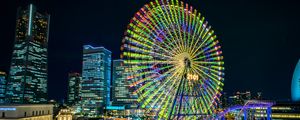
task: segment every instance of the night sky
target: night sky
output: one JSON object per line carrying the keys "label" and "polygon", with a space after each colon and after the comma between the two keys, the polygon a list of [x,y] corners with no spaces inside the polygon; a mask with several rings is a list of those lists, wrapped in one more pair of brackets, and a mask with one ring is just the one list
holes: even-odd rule
{"label": "night sky", "polygon": [[[249,90],[252,92],[262,91],[264,98],[271,99],[290,99],[290,86],[293,72],[296,64],[300,57],[300,5],[297,1],[285,0],[278,1],[274,0],[184,0],[189,4],[201,12],[212,27],[220,40],[223,52],[225,64],[225,82],[224,91],[231,95],[235,91],[244,91]],[[112,51],[113,59],[119,59],[121,40],[127,25],[134,14],[145,4],[150,0],[111,0],[107,1],[101,0],[38,0],[32,2],[36,5],[38,9],[51,14],[50,30],[50,34],[48,46],[48,87],[49,99],[55,99],[60,100],[66,97],[67,81],[68,72],[81,72],[82,62],[82,45],[87,44],[98,46],[103,46]],[[30,2],[23,0],[0,0],[0,70],[8,72],[11,56],[14,38],[16,13],[19,6],[25,6]]]}

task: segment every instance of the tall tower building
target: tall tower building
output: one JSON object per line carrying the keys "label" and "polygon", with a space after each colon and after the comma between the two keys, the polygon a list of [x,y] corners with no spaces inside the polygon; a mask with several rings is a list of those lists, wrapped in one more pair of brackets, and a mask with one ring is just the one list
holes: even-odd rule
{"label": "tall tower building", "polygon": [[47,72],[47,50],[49,29],[50,15],[39,12],[34,5],[31,4],[27,7],[19,8],[17,13],[16,26],[15,39],[14,43],[12,56],[10,69],[9,76],[6,93],[6,101],[10,103],[43,103],[47,102],[47,81],[48,77]]}
{"label": "tall tower building", "polygon": [[113,64],[112,81],[112,104],[115,106],[124,106],[128,109],[133,108],[134,104],[137,100],[137,96],[133,94],[134,89],[132,88],[130,88],[130,81],[127,81],[126,76],[127,76],[125,70],[126,72],[126,66],[124,66],[124,60],[113,60]]}
{"label": "tall tower building", "polygon": [[80,94],[81,84],[80,85],[81,79],[81,75],[78,73],[69,73],[68,78],[68,89],[67,93],[68,93],[67,97],[67,101],[68,105],[72,106],[73,105],[74,105],[79,102],[80,98]]}
{"label": "tall tower building", "polygon": [[0,72],[0,104],[5,103],[4,100],[5,102],[5,96],[6,82],[6,73],[1,71]]}
{"label": "tall tower building", "polygon": [[83,60],[82,75],[81,92],[83,112],[89,115],[90,116],[97,115],[102,112],[103,108],[104,107],[110,104],[110,97],[111,65],[111,51],[108,50],[103,47],[94,47],[90,45],[84,45],[83,48]]}

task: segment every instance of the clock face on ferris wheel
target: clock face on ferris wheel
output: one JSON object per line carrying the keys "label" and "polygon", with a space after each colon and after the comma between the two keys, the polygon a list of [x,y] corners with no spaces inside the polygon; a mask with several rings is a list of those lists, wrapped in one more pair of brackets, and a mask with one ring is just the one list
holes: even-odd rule
{"label": "clock face on ferris wheel", "polygon": [[219,42],[211,27],[201,14],[191,6],[177,0],[157,0],[144,6],[134,15],[129,24],[123,40],[123,44],[121,48],[123,52],[121,56],[127,69],[126,71],[127,79],[130,83],[130,87],[135,88],[135,92],[138,96],[138,104],[139,108],[145,109],[146,112],[153,113],[160,118],[175,118],[175,116],[179,116],[203,114],[209,115],[213,114],[219,100],[223,86],[224,76],[223,56]]}

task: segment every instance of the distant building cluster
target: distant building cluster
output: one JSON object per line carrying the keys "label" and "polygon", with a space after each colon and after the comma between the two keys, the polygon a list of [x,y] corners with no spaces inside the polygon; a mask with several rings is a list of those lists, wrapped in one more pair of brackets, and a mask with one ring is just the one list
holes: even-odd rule
{"label": "distant building cluster", "polygon": [[95,117],[106,113],[110,110],[123,110],[137,107],[133,104],[137,101],[137,95],[133,94],[133,89],[130,89],[129,84],[126,78],[126,66],[124,66],[124,61],[119,59],[111,61],[111,52],[103,47],[96,47],[89,45],[83,45],[83,51],[82,74],[76,73],[69,73],[68,90],[67,100],[68,106],[72,107],[79,113],[83,116]]}

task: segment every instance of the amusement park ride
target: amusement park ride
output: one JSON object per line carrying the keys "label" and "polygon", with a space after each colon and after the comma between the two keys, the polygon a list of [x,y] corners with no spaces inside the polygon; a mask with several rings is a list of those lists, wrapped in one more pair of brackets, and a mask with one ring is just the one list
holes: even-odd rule
{"label": "amusement park ride", "polygon": [[[125,65],[128,66],[127,77],[131,84],[130,86],[136,90],[134,91],[138,96],[138,105],[140,109],[145,109],[146,114],[154,113],[157,119],[203,119],[208,118],[222,119],[227,113],[238,110],[241,112],[238,115],[244,116],[246,120],[250,109],[264,108],[268,114],[273,103],[256,101],[248,101],[245,105],[239,106],[234,106],[223,111],[217,112],[218,105],[223,88],[224,74],[224,63],[220,44],[212,28],[201,14],[197,10],[185,3],[177,0],[157,0],[145,5],[135,14],[127,28],[121,49],[123,53],[120,57],[125,60]],[[270,119],[270,113],[266,117]]]}

